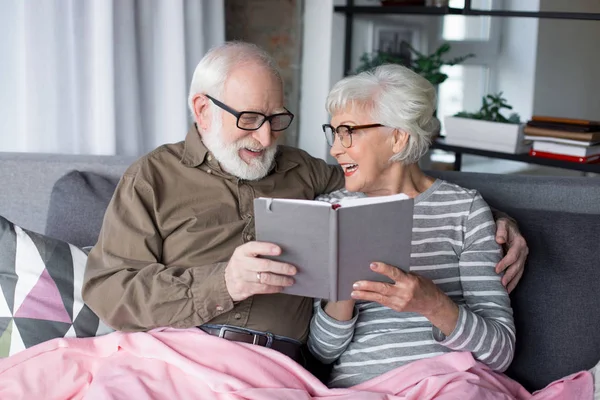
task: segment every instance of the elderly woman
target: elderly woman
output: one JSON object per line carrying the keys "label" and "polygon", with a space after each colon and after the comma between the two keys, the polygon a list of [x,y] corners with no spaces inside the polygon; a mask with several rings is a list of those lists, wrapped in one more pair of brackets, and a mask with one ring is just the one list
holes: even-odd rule
{"label": "elderly woman", "polygon": [[327,108],[332,117],[331,123],[323,126],[333,156],[344,169],[346,189],[318,199],[334,202],[349,196],[382,196],[403,193],[415,199],[410,273],[375,261],[370,268],[393,279],[394,284],[364,281],[356,282],[351,301],[328,302],[317,300],[308,343],[310,350],[322,363],[334,363],[330,383],[331,387],[346,387],[355,385],[415,360],[431,357],[454,351],[469,351],[479,361],[498,371],[506,370],[514,356],[515,331],[508,293],[494,267],[501,257],[501,249],[495,240],[495,222],[489,207],[477,192],[425,175],[418,166],[418,161],[427,151],[433,134],[439,127],[433,114],[436,103],[435,89],[428,81],[408,69],[398,65],[387,65],[339,81],[328,95]]}

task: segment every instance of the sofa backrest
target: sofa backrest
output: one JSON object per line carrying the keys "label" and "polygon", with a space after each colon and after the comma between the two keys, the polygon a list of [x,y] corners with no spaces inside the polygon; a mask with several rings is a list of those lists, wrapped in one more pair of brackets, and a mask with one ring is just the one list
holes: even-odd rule
{"label": "sofa backrest", "polygon": [[112,177],[119,178],[128,166],[136,159],[132,157],[108,156],[92,156],[22,153],[0,153],[0,214],[16,224],[36,232],[44,234],[50,197],[54,183],[69,171],[74,170],[89,171]]}
{"label": "sofa backrest", "polygon": [[600,214],[600,179],[591,177],[547,176],[509,175],[459,172],[455,171],[427,171],[431,175],[452,182],[464,187],[478,190],[491,207],[501,210],[505,208],[530,208],[539,210],[573,212],[587,214]]}

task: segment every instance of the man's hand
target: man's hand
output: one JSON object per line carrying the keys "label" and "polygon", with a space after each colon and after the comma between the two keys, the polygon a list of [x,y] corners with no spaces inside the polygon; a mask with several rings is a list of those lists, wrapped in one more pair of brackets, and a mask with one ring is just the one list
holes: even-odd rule
{"label": "man's hand", "polygon": [[274,261],[257,257],[262,256],[275,256],[281,254],[281,249],[274,244],[262,242],[248,242],[236,248],[225,270],[225,280],[228,291],[233,301],[241,301],[253,295],[258,294],[278,293],[282,291],[284,287],[291,286],[294,282],[293,278],[289,277],[296,274],[296,268],[288,264]]}
{"label": "man's hand", "polygon": [[506,254],[503,259],[499,261],[496,267],[496,273],[500,273],[505,270],[505,274],[502,279],[502,283],[507,289],[509,293],[512,292],[523,275],[525,262],[529,251],[527,244],[524,238],[521,234],[516,223],[512,220],[507,218],[499,218],[496,222],[497,226],[496,237],[496,242],[504,246]]}

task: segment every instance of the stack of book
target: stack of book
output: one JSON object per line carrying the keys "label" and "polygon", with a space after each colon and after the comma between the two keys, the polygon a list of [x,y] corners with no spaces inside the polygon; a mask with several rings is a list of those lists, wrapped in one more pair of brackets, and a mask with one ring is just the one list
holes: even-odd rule
{"label": "stack of book", "polygon": [[581,163],[593,163],[600,162],[600,122],[595,121],[539,116],[533,116],[524,128],[525,139],[534,142],[529,154],[536,157],[550,158]]}

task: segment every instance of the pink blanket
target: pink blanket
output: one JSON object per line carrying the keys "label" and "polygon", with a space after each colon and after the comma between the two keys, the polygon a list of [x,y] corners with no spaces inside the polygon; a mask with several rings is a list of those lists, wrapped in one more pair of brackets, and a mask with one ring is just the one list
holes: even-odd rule
{"label": "pink blanket", "polygon": [[581,372],[565,378],[532,395],[515,382],[474,361],[470,353],[451,353],[439,357],[417,361],[357,386],[347,389],[329,389],[292,360],[270,349],[227,341],[208,335],[197,329],[181,330],[161,329],[145,333],[115,333],[97,338],[81,339],[56,339],[33,347],[4,360],[0,360],[0,399],[223,399],[362,399],[366,400],[393,399],[533,399],[537,400],[560,399],[592,399],[593,381],[590,372]]}

